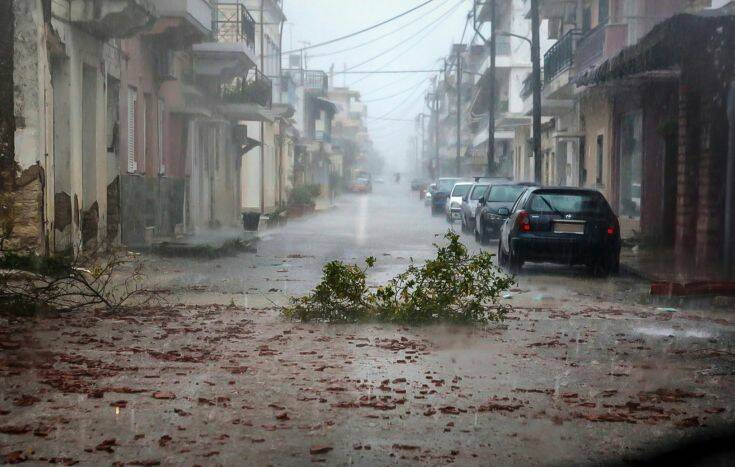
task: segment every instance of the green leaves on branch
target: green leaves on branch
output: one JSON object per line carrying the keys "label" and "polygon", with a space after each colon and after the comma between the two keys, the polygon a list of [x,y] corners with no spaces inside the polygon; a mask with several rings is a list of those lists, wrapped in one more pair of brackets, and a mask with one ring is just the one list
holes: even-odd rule
{"label": "green leaves on branch", "polygon": [[514,284],[514,280],[493,263],[491,253],[485,251],[471,256],[455,232],[448,231],[444,236],[448,243],[444,246],[436,245],[437,251],[436,257],[419,266],[412,262],[407,269],[384,285],[371,289],[367,284],[367,271],[374,267],[376,260],[372,256],[365,259],[365,267],[334,261],[324,265],[322,280],[308,296],[292,299],[291,305],[283,310],[284,316],[303,321],[340,322],[354,322],[377,321],[420,324],[435,322],[482,323],[502,320],[509,310],[509,306],[499,303],[500,295]]}

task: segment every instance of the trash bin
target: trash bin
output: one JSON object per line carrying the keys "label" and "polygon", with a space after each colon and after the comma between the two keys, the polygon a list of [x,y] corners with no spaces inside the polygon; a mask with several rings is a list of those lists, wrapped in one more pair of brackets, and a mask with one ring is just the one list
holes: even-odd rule
{"label": "trash bin", "polygon": [[261,214],[254,212],[247,212],[243,214],[243,226],[245,231],[257,231],[259,226],[260,218]]}

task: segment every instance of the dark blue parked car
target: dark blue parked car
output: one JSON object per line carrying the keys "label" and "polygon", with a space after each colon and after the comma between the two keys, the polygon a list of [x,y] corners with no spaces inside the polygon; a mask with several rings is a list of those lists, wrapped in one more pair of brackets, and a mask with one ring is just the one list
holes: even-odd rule
{"label": "dark blue parked car", "polygon": [[448,198],[454,186],[461,179],[457,178],[439,178],[436,183],[436,186],[431,193],[431,211],[433,215],[445,214],[445,206]]}
{"label": "dark blue parked car", "polygon": [[530,187],[524,191],[510,210],[501,207],[500,214],[509,216],[502,227],[498,251],[498,263],[514,273],[518,273],[525,262],[549,262],[573,265],[584,264],[593,275],[602,276],[618,272],[621,243],[619,221],[603,195],[599,191],[575,188]]}

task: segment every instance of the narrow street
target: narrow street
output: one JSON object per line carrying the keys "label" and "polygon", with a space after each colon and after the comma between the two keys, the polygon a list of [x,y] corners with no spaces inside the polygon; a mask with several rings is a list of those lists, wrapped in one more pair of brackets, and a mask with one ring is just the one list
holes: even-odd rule
{"label": "narrow street", "polygon": [[639,456],[654,448],[734,423],[732,400],[735,390],[735,322],[726,311],[687,309],[668,311],[640,303],[648,284],[630,275],[593,280],[580,271],[550,266],[529,266],[508,299],[515,309],[504,324],[485,328],[436,326],[407,328],[387,325],[311,325],[283,321],[276,308],[290,297],[307,293],[319,279],[322,265],[332,259],[360,262],[370,254],[379,262],[371,281],[381,282],[404,268],[411,257],[419,261],[433,254],[432,242],[448,228],[444,218],[433,216],[406,184],[376,184],[372,195],[342,195],[332,210],[289,222],[285,227],[265,232],[255,252],[209,261],[144,256],[150,285],[157,287],[169,306],[119,314],[93,313],[31,318],[4,314],[0,319],[0,448],[3,455],[23,456],[28,462],[91,465],[302,465],[306,460],[357,465],[454,463],[458,465],[539,464],[551,465],[594,464]]}

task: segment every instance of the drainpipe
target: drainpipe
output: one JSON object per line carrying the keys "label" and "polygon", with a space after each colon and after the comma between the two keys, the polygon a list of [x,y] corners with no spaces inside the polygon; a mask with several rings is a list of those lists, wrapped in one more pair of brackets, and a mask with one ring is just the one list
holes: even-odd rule
{"label": "drainpipe", "polygon": [[[265,201],[264,197],[265,193],[265,173],[264,169],[265,153],[265,139],[264,130],[265,124],[261,119],[260,126],[260,135],[261,139],[260,156],[260,208],[261,214],[265,214]],[[260,72],[265,76],[264,65],[264,24],[265,26],[264,17],[264,0],[260,0]]]}
{"label": "drainpipe", "polygon": [[727,161],[726,182],[725,228],[724,239],[724,251],[723,260],[726,277],[731,277],[735,272],[735,266],[732,264],[735,259],[733,250],[735,246],[735,227],[734,222],[735,212],[735,80],[730,85],[727,102],[727,111],[729,127],[729,137]]}
{"label": "drainpipe", "polygon": [[534,169],[534,176],[536,183],[541,183],[542,162],[541,145],[541,75],[540,52],[540,27],[539,0],[531,0],[532,39],[531,55],[533,68],[532,72],[533,82],[533,119],[532,117],[533,137]]}

